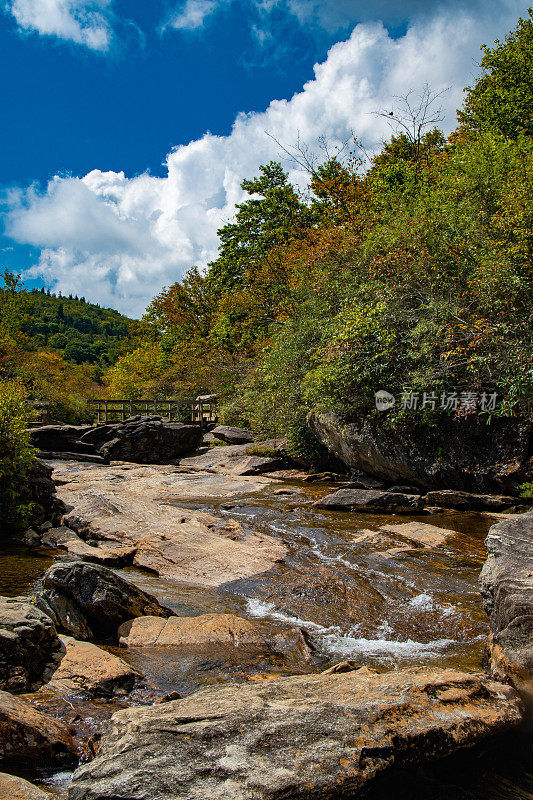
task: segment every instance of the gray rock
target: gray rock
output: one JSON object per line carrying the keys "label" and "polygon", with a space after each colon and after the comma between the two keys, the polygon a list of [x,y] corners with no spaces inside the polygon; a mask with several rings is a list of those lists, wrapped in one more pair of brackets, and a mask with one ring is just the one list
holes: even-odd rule
{"label": "gray rock", "polygon": [[24,598],[12,598],[0,597],[0,689],[16,693],[30,691],[47,681],[48,675],[54,664],[54,658],[62,648],[55,627],[49,616]]}
{"label": "gray rock", "polygon": [[477,494],[452,490],[442,490],[429,492],[424,499],[426,504],[430,506],[438,506],[460,510],[490,510],[499,511],[513,506],[517,504],[517,499],[509,496]]}
{"label": "gray rock", "polygon": [[249,430],[241,428],[221,425],[212,429],[211,434],[218,439],[223,441],[230,445],[234,445],[250,443],[254,441],[255,436],[253,432]]}
{"label": "gray rock", "polygon": [[[53,591],[55,601],[54,610],[57,616],[61,612],[57,595],[67,598],[65,607],[75,610],[87,623],[95,639],[103,639],[115,636],[117,629],[123,622],[139,616],[154,616],[167,617],[173,615],[170,610],[160,605],[155,598],[117,575],[111,570],[99,565],[78,561],[56,563],[46,571],[43,581],[45,591]],[[70,619],[64,625],[62,617],[60,622],[62,631],[73,633]],[[44,594],[45,598],[49,601],[51,596]]]}
{"label": "gray rock", "polygon": [[440,758],[517,727],[521,721],[521,703],[512,688],[491,681],[485,676],[446,670],[409,670],[376,674],[364,668],[350,673],[290,677],[255,683],[209,687],[183,699],[143,708],[132,708],[116,713],[102,740],[98,756],[75,772],[69,792],[69,800],[250,800],[335,800],[358,796],[361,789],[396,764],[419,764]]}
{"label": "gray rock", "polygon": [[92,641],[94,637],[93,632],[87,620],[73,599],[62,594],[53,589],[45,589],[35,598],[35,605],[51,618],[57,630],[80,640]]}
{"label": "gray rock", "polygon": [[314,503],[316,507],[325,509],[370,512],[387,512],[401,514],[416,514],[422,507],[421,496],[392,493],[376,490],[352,489],[339,489],[339,490]]}
{"label": "gray rock", "polygon": [[251,445],[247,444],[221,446],[210,448],[204,453],[187,457],[180,459],[180,466],[194,471],[208,471],[239,476],[251,476],[282,469],[291,464],[284,449],[276,440]]}
{"label": "gray rock", "polygon": [[98,449],[99,454],[107,460],[116,460],[129,461],[137,463],[156,464],[167,463],[187,453],[195,450],[202,438],[202,430],[200,425],[189,425],[165,422],[160,419],[140,418],[134,419],[113,427],[112,434],[113,438],[107,439]]}
{"label": "gray rock", "polygon": [[92,426],[77,426],[61,424],[59,425],[47,425],[30,429],[30,436],[32,444],[41,451],[68,451],[84,453],[94,453],[94,448],[86,443],[80,441],[81,437],[86,433],[92,429]]}
{"label": "gray rock", "polygon": [[486,543],[489,554],[481,574],[481,588],[485,610],[489,618],[490,631],[489,646],[492,674],[511,681],[529,702],[533,702],[533,510],[523,515],[499,522],[490,528]]}
{"label": "gray rock", "polygon": [[458,419],[451,417],[439,420],[439,424],[433,427],[413,425],[409,428],[396,429],[382,418],[368,417],[362,421],[348,422],[333,413],[311,413],[307,422],[319,440],[328,450],[348,466],[391,483],[407,483],[431,489],[450,488],[479,493],[487,492],[514,493],[518,485],[533,479],[533,464],[530,447],[533,425],[530,418],[501,417],[492,419],[489,426],[484,418],[476,415]]}
{"label": "gray rock", "polygon": [[421,495],[420,491],[417,487],[411,486],[407,486],[395,485],[386,489],[388,492],[405,494],[416,495]]}
{"label": "gray rock", "polygon": [[32,547],[40,543],[40,536],[36,531],[29,527],[24,533],[22,537],[22,542],[26,545]]}

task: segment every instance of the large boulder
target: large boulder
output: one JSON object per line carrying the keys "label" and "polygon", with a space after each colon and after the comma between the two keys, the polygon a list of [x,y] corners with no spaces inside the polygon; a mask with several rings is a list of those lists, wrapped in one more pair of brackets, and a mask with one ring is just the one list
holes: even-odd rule
{"label": "large boulder", "polygon": [[54,660],[62,648],[55,627],[49,616],[23,598],[12,598],[0,597],[0,689],[18,693],[32,690],[46,681],[50,672],[55,666]]}
{"label": "large boulder", "polygon": [[394,427],[383,417],[370,416],[361,421],[352,422],[344,420],[335,413],[310,413],[308,424],[322,444],[349,467],[389,482],[413,483],[428,489],[452,488],[476,493],[493,492],[514,493],[520,483],[533,479],[533,455],[531,448],[533,426],[530,418],[499,417],[491,419],[490,426],[483,417],[476,415],[461,418],[439,417],[435,427],[403,423],[402,427]]}
{"label": "large boulder", "polygon": [[485,610],[489,618],[490,631],[489,642],[490,664],[493,675],[510,680],[529,702],[533,704],[533,510],[517,517],[499,522],[491,527],[486,542],[488,556],[481,574],[481,587]]}
{"label": "large boulder", "polygon": [[200,800],[298,800],[302,798],[326,800],[354,797],[375,777],[394,766],[427,762],[476,744],[490,736],[512,730],[521,723],[521,704],[513,689],[482,676],[447,670],[410,670],[376,674],[364,668],[352,673],[287,677],[258,683],[209,687],[183,699],[145,708],[133,708],[115,713],[96,759],[76,770],[69,791],[69,800]]}
{"label": "large boulder", "polygon": [[377,490],[356,489],[344,488],[330,494],[315,503],[318,508],[364,512],[407,514],[415,514],[423,508],[423,504],[419,495],[409,495],[396,492],[388,492]]}
{"label": "large boulder", "polygon": [[188,425],[180,423],[170,423],[157,418],[147,418],[139,417],[128,420],[122,424],[114,426],[109,438],[99,446],[98,451],[105,459],[128,461],[149,464],[163,464],[178,458],[186,453],[191,452],[197,448],[202,438],[202,429],[200,425]]}
{"label": "large boulder", "polygon": [[253,432],[247,429],[229,426],[219,425],[212,429],[211,433],[215,438],[225,442],[230,445],[248,444],[254,441],[255,436]]}
{"label": "large boulder", "polygon": [[75,762],[76,758],[76,748],[69,730],[53,718],[37,710],[25,701],[6,692],[0,691],[0,758],[5,765],[26,765],[49,767],[55,765]]}
{"label": "large boulder", "polygon": [[[44,589],[66,598],[66,607],[74,605],[74,610],[86,621],[95,639],[104,639],[115,636],[118,627],[124,622],[135,617],[148,615],[166,617],[173,615],[170,610],[160,605],[156,598],[139,589],[110,570],[100,565],[78,561],[56,563],[46,571],[43,580]],[[67,627],[62,625],[60,620],[62,631]]]}

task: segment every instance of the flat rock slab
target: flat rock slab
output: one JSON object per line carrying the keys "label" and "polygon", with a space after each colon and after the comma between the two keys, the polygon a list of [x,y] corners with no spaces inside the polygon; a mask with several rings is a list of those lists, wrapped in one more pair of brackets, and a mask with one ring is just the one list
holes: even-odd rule
{"label": "flat rock slab", "polygon": [[491,633],[489,640],[492,673],[511,682],[522,693],[529,703],[533,703],[533,510],[517,517],[501,521],[490,528],[486,541],[488,556],[481,574],[481,588],[485,610],[488,616]]}
{"label": "flat rock slab", "polygon": [[429,524],[416,522],[406,522],[408,523],[390,524],[381,526],[380,531],[395,534],[414,543],[423,547],[436,547],[442,544],[451,536],[455,535],[456,531],[441,528]]}
{"label": "flat rock slab", "polygon": [[[136,681],[139,676],[133,668],[121,659],[90,643],[77,641],[71,637],[60,636],[65,651],[64,655],[50,682],[43,687],[44,690],[52,690],[67,694],[74,692],[96,697],[110,697],[117,694],[123,694],[132,690]],[[150,619],[161,620],[157,616]]]}
{"label": "flat rock slab", "polygon": [[41,538],[41,542],[46,546],[64,549],[71,555],[86,561],[92,561],[109,566],[120,566],[132,562],[135,550],[132,546],[116,544],[108,547],[102,546],[92,546],[78,536],[72,529],[63,526],[56,528],[52,528],[46,531]]}
{"label": "flat rock slab", "polygon": [[194,497],[230,497],[261,490],[272,482],[253,477],[235,479],[206,473],[201,475],[186,473],[171,467],[119,465],[95,468],[56,464],[54,477],[60,481],[58,496],[71,510],[65,517],[66,523],[94,548],[133,550],[132,561],[136,566],[148,569],[163,577],[195,584],[214,586],[267,571],[286,556],[286,548],[275,538],[244,530],[238,535],[228,535],[227,519],[179,508],[178,503]]}
{"label": "flat rock slab", "polygon": [[489,737],[518,727],[522,717],[520,700],[510,687],[490,681],[483,675],[465,674],[448,669],[395,671],[379,675],[363,670],[341,674],[296,676],[248,684],[209,687],[185,698],[147,708],[129,709],[116,713],[102,740],[98,758],[76,770],[69,792],[69,800],[231,800],[334,800],[355,795],[376,776],[395,765],[424,763],[478,743]]}
{"label": "flat rock slab", "polygon": [[[282,452],[277,450],[277,442],[263,442],[253,446],[246,444],[211,447],[207,452],[180,459],[180,466],[193,470],[206,471],[235,476],[250,476],[282,469],[287,466],[287,461]],[[257,448],[257,453],[251,452],[250,447]]]}
{"label": "flat rock slab", "polygon": [[432,491],[427,494],[425,498],[426,505],[437,506],[459,510],[489,510],[500,511],[518,504],[518,499],[510,496],[498,495],[477,494],[447,489],[449,490]]}
{"label": "flat rock slab", "polygon": [[33,784],[21,778],[4,773],[0,773],[0,800],[52,800],[52,796],[48,793],[43,791]]}
{"label": "flat rock slab", "polygon": [[327,509],[337,510],[384,513],[415,514],[422,508],[421,498],[417,495],[408,495],[396,492],[388,492],[370,489],[357,489],[345,488],[328,495],[315,503],[315,507]]}
{"label": "flat rock slab", "polygon": [[123,624],[118,630],[119,642],[123,647],[167,646],[189,651],[212,653],[214,649],[241,652],[246,654],[276,652],[295,657],[304,662],[309,660],[311,653],[300,630],[296,628],[287,629],[268,638],[250,621],[231,614],[206,614],[195,617],[172,617],[166,620],[153,617],[142,617]]}
{"label": "flat rock slab", "polygon": [[6,692],[0,692],[0,758],[4,764],[16,764],[50,766],[74,761],[76,757],[76,749],[72,738],[67,728],[51,717],[38,711],[25,701]]}

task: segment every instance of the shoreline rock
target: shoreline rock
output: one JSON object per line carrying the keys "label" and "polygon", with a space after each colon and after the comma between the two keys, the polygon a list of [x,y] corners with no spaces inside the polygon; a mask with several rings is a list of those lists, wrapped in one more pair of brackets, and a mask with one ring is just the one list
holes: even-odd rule
{"label": "shoreline rock", "polygon": [[225,685],[203,689],[188,697],[142,709],[128,709],[115,714],[101,744],[97,758],[75,771],[68,800],[101,800],[104,796],[118,800],[207,800],[267,800],[315,797],[326,800],[355,795],[376,777],[397,765],[425,763],[475,745],[487,738],[517,728],[523,718],[519,698],[510,687],[491,681],[485,676],[446,670],[408,670],[377,674],[364,669],[349,673],[278,678],[253,684]]}
{"label": "shoreline rock", "polygon": [[311,652],[300,629],[296,628],[287,628],[272,636],[266,638],[252,621],[231,614],[205,614],[195,617],[171,617],[167,619],[152,617],[141,617],[122,624],[118,630],[119,645],[126,648],[139,647],[171,647],[175,656],[178,652],[204,654],[210,658],[221,658],[225,655],[246,657],[276,653],[294,661],[306,662],[311,658]]}
{"label": "shoreline rock", "polygon": [[325,509],[361,512],[408,514],[416,515],[423,507],[422,501],[419,495],[409,495],[396,492],[389,492],[379,490],[342,488],[314,503],[317,508]]}
{"label": "shoreline rock", "polygon": [[47,681],[47,676],[55,666],[61,646],[54,624],[48,615],[24,598],[12,598],[0,597],[0,690],[18,693],[30,691]]}
{"label": "shoreline rock", "polygon": [[52,795],[40,789],[33,784],[19,777],[0,772],[0,800],[52,800]]}
{"label": "shoreline rock", "polygon": [[112,697],[126,694],[131,691],[140,676],[132,667],[118,657],[90,643],[78,641],[69,636],[60,636],[61,641],[65,650],[63,657],[60,662],[50,681],[42,687],[43,691],[55,691],[65,694],[74,693],[89,697]]}
{"label": "shoreline rock", "polygon": [[480,577],[482,596],[491,631],[488,646],[491,673],[496,677],[511,682],[522,695],[529,705],[533,707],[533,510],[510,519],[501,521],[490,528],[486,541],[488,556]]}
{"label": "shoreline rock", "polygon": [[387,425],[387,417],[368,417],[360,421],[346,421],[333,412],[323,413],[310,413],[307,424],[326,448],[349,467],[390,483],[413,483],[429,490],[446,488],[479,493],[515,493],[518,485],[533,479],[533,461],[531,449],[533,426],[530,418],[496,417],[488,426],[484,418],[476,415],[461,419],[440,417],[435,427],[418,425],[414,422],[399,429]]}
{"label": "shoreline rock", "polygon": [[0,691],[0,758],[3,764],[22,764],[26,767],[29,763],[46,767],[76,762],[78,753],[74,741],[66,725],[37,710],[24,700],[8,693]]}

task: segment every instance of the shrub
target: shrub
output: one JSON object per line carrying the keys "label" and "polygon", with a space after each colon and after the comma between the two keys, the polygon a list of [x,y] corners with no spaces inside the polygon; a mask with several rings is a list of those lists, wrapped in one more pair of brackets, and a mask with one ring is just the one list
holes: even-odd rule
{"label": "shrub", "polygon": [[25,391],[22,385],[16,382],[0,381],[0,520],[5,529],[17,529],[27,525],[32,511],[31,506],[24,495],[24,481],[31,467],[35,453],[31,445],[27,427],[30,411]]}

